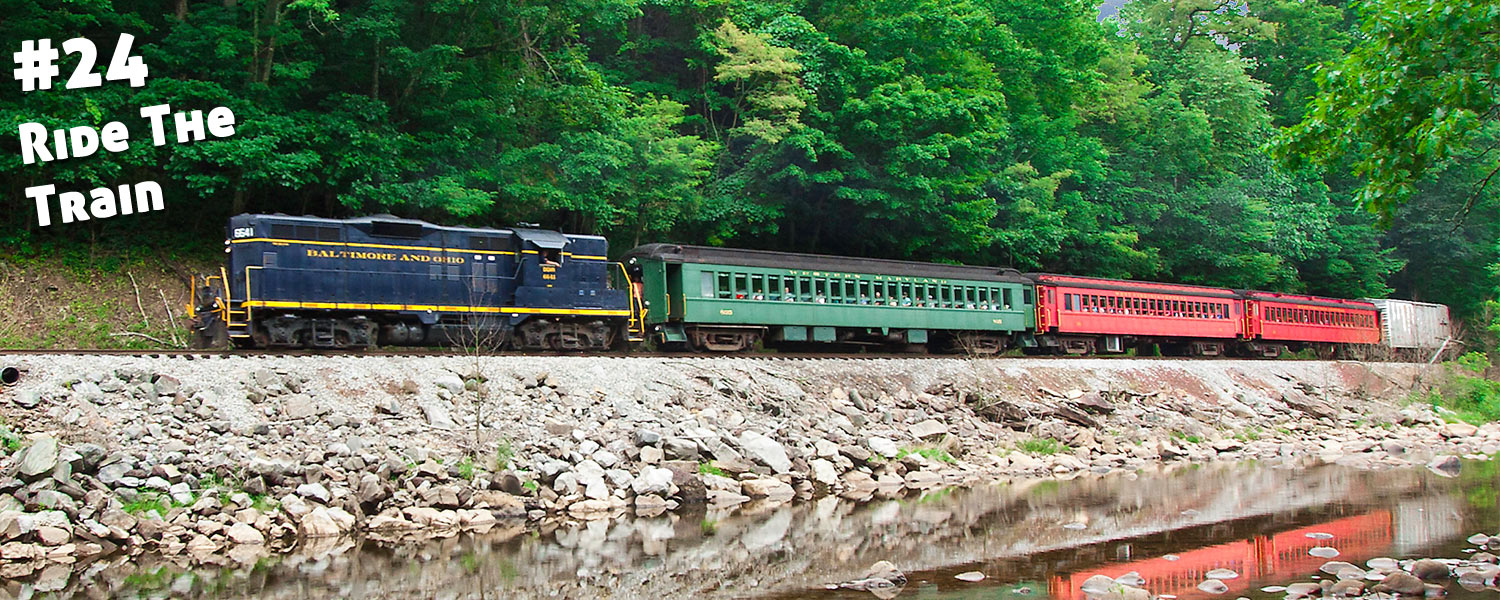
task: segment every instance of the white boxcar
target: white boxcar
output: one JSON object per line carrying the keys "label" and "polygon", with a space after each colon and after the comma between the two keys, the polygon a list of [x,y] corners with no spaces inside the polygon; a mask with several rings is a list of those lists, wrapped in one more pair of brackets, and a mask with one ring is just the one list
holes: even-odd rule
{"label": "white boxcar", "polygon": [[1383,345],[1395,349],[1410,349],[1434,351],[1447,345],[1452,348],[1449,309],[1446,305],[1389,299],[1370,299],[1380,312]]}

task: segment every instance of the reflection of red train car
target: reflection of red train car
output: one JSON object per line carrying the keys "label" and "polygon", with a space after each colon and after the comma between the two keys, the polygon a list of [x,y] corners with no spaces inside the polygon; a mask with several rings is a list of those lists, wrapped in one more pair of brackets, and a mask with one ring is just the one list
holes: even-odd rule
{"label": "reflection of red train car", "polygon": [[1363,301],[1186,285],[1108,279],[1052,274],[1028,274],[1036,282],[1037,346],[1030,351],[1076,354],[1121,353],[1132,347],[1143,349],[1158,346],[1164,355],[1218,356],[1227,354],[1274,356],[1285,346],[1294,350],[1312,348],[1323,358],[1332,358],[1337,348],[1370,346],[1381,342],[1379,313],[1373,304]]}
{"label": "reflection of red train car", "polygon": [[[1328,560],[1307,554],[1312,547],[1323,545],[1339,548],[1341,555],[1338,560],[1356,562],[1379,555],[1389,547],[1393,538],[1393,521],[1390,512],[1382,510],[1267,536],[1262,536],[1200,548],[1178,554],[1175,561],[1160,557],[1107,565],[1067,575],[1054,575],[1048,584],[1051,597],[1057,600],[1083,600],[1086,596],[1080,588],[1089,577],[1100,575],[1116,578],[1133,571],[1144,577],[1146,587],[1153,595],[1170,594],[1184,599],[1220,597],[1201,592],[1197,587],[1211,570],[1223,568],[1235,571],[1240,576],[1223,582],[1230,588],[1222,597],[1241,595],[1260,580],[1268,579],[1289,580],[1316,572]],[[1311,539],[1306,534],[1314,532],[1328,533],[1334,537],[1328,540]]]}

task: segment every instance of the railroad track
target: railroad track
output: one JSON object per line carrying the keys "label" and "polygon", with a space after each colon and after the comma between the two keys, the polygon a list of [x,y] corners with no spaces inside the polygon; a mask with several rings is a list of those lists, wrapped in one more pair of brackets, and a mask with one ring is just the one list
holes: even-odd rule
{"label": "railroad track", "polygon": [[[71,356],[125,356],[151,358],[181,358],[189,360],[204,360],[238,358],[305,357],[389,358],[396,357],[426,358],[443,357],[475,357],[474,353],[458,349],[415,349],[354,351],[284,350],[191,350],[71,349],[0,349],[0,359],[9,356]],[[532,357],[719,359],[726,358],[761,360],[879,360],[884,359],[917,360],[961,359],[968,358],[962,354],[932,354],[795,352],[697,353],[653,352],[537,352],[501,351],[480,353],[479,357]],[[979,360],[1032,359],[1069,360],[1086,359],[1131,360],[1139,358],[1180,361],[1210,361],[1273,360],[1296,361],[1315,359],[1261,359],[1238,357],[1198,357],[1176,356],[1140,357],[1122,355],[1007,356],[974,358]]]}

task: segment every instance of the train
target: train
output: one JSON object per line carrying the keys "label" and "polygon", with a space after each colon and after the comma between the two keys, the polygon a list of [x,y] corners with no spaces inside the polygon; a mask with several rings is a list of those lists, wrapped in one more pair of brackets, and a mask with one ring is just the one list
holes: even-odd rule
{"label": "train", "polygon": [[984,357],[1016,350],[1029,355],[1136,355],[1272,357],[1307,350],[1321,358],[1393,358],[1425,361],[1454,347],[1447,306],[1392,299],[1342,299],[1276,292],[1019,271],[1015,269],[656,243],[638,246],[611,262],[606,239],[525,226],[506,228],[451,227],[385,215],[340,219],[272,214],[244,214],[231,217],[226,230],[226,265],[195,280],[189,312],[199,347],[357,349],[379,346],[462,346],[533,351],[593,352],[648,347],[663,351],[732,353],[761,349],[832,349],[897,353],[952,352]]}

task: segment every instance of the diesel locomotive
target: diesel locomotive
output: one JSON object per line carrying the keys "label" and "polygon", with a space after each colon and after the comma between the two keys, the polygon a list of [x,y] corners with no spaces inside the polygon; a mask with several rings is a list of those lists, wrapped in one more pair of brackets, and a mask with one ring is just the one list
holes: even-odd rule
{"label": "diesel locomotive", "polygon": [[566,234],[533,228],[487,229],[438,226],[422,221],[379,216],[342,220],[276,215],[241,215],[231,218],[226,242],[227,266],[195,283],[194,328],[200,343],[260,348],[283,347],[345,349],[384,345],[436,346],[469,344],[536,350],[603,350],[626,342],[624,326],[632,315],[628,290],[610,286],[608,279],[612,265],[606,260],[607,242],[602,237]]}
{"label": "diesel locomotive", "polygon": [[228,223],[226,267],[196,282],[191,312],[198,344],[211,347],[356,349],[379,345],[439,346],[456,345],[547,351],[598,351],[648,343],[662,350],[733,352],[759,347],[868,349],[885,352],[946,351],[990,356],[1016,347],[1028,354],[1152,354],[1198,356],[1276,356],[1284,350],[1312,349],[1320,358],[1390,356],[1424,359],[1452,347],[1447,307],[1396,300],[1353,300],[1235,289],[1022,272],[1011,269],[651,243],[625,252],[619,262],[608,261],[606,239],[526,227],[503,229],[447,227],[384,215],[342,220],[280,215],[238,215]]}

